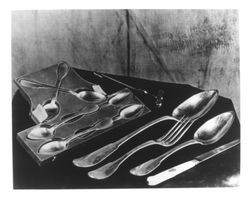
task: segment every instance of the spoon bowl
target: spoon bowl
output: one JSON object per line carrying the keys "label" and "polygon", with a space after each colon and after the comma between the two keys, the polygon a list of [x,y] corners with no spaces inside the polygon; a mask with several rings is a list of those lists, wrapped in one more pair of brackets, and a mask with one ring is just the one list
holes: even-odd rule
{"label": "spoon bowl", "polygon": [[93,91],[94,90],[82,89],[77,89],[77,90],[73,92],[72,90],[71,93],[81,100],[88,101],[86,102],[93,103],[98,103],[102,102],[106,100],[107,96],[99,92]]}
{"label": "spoon bowl", "polygon": [[172,113],[172,116],[178,119],[181,119],[183,116],[188,117],[190,118],[188,119],[194,120],[201,117],[207,113],[214,105],[218,98],[218,90],[212,89],[214,90],[207,90],[199,93],[192,96],[176,107]]}
{"label": "spoon bowl", "polygon": [[44,102],[43,107],[45,110],[47,114],[47,119],[45,120],[50,120],[58,115],[60,111],[60,106],[58,102],[53,100],[48,100]]}
{"label": "spoon bowl", "polygon": [[57,141],[55,138],[54,140],[47,142],[40,147],[38,151],[38,153],[45,155],[51,155],[56,154],[60,152],[62,152],[62,151],[67,149],[67,142],[65,141],[59,141],[61,140]]}
{"label": "spoon bowl", "polygon": [[230,112],[226,112],[222,114],[216,116],[212,119],[209,120],[205,123],[198,129],[194,135],[194,140],[203,145],[207,145],[212,144],[216,142],[223,137],[231,126],[233,122],[235,115],[231,110]]}
{"label": "spoon bowl", "polygon": [[27,138],[31,140],[38,140],[50,138],[52,133],[53,133],[54,130],[52,126],[47,124],[42,124],[38,126],[33,128],[27,135]]}
{"label": "spoon bowl", "polygon": [[128,105],[119,110],[119,115],[113,118],[114,121],[121,119],[130,119],[138,117],[143,112],[144,106],[145,105],[138,104],[134,104],[132,105]]}
{"label": "spoon bowl", "polygon": [[118,92],[112,95],[108,100],[108,104],[111,105],[115,105],[115,106],[119,105],[127,99],[129,98],[127,97],[129,97],[131,93],[127,91],[121,91],[119,92]]}

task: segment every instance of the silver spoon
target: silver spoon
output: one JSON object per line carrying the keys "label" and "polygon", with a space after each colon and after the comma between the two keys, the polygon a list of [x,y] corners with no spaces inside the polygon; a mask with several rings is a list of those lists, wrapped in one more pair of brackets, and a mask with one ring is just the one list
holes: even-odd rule
{"label": "silver spoon", "polygon": [[126,106],[120,110],[118,115],[113,117],[114,118],[104,118],[95,123],[90,129],[85,130],[81,131],[76,131],[80,133],[75,134],[75,133],[71,136],[65,139],[52,140],[52,141],[47,142],[40,147],[38,151],[41,154],[46,155],[50,155],[58,153],[63,151],[67,149],[69,144],[73,141],[83,136],[86,137],[86,135],[89,135],[89,133],[97,130],[102,130],[110,127],[114,124],[112,123],[121,119],[131,119],[137,117],[143,112],[144,107],[145,106],[137,104],[133,104],[135,105],[130,105]]}
{"label": "silver spoon", "polygon": [[141,89],[133,87],[133,86],[127,84],[117,80],[111,77],[104,74],[99,73],[95,72],[94,71],[94,75],[98,76],[100,78],[106,78],[117,83],[122,85],[130,89],[146,95],[149,95],[155,99],[155,104],[157,108],[160,108],[162,106],[164,94],[165,93],[163,89],[158,90],[157,95],[155,95],[151,93],[150,93],[146,90]]}
{"label": "silver spoon", "polygon": [[115,93],[110,96],[109,97],[107,101],[98,106],[99,105],[94,104],[90,104],[76,112],[64,115],[59,123],[52,126],[48,124],[41,124],[36,127],[35,127],[28,133],[27,138],[33,140],[38,140],[51,138],[54,134],[56,129],[67,123],[71,123],[74,121],[81,119],[84,115],[96,112],[98,110],[106,105],[113,105],[117,106],[126,100],[130,94],[130,92],[121,91]]}
{"label": "silver spoon", "polygon": [[[106,106],[118,106],[122,104],[125,100],[127,100],[130,94],[131,93],[123,90],[118,92],[111,94],[113,95],[107,96],[107,100],[102,103],[98,105],[98,109],[97,110]],[[61,118],[64,119],[68,117],[71,117],[76,114],[74,113],[70,113],[65,115]]]}
{"label": "silver spoon", "polygon": [[92,103],[99,103],[105,101],[107,99],[107,95],[105,95],[102,93],[96,91],[90,90],[88,90],[84,88],[81,88],[74,91],[69,90],[68,92],[73,95],[77,97],[78,99]]}
{"label": "silver spoon", "polygon": [[62,121],[52,126],[48,124],[43,124],[43,123],[35,127],[28,133],[27,138],[33,140],[39,140],[51,138],[54,134],[56,129],[67,123],[72,123],[72,121],[79,117],[81,117],[87,114],[89,114],[95,112],[99,109],[99,106],[95,104],[90,104],[76,112],[71,114],[72,115],[62,118]]}
{"label": "silver spoon", "polygon": [[43,106],[45,110],[46,111],[48,116],[46,120],[49,120],[55,117],[59,112],[60,106],[57,101],[58,94],[63,80],[66,76],[68,73],[70,69],[69,65],[64,61],[63,61],[59,63],[58,62],[58,66],[56,72],[57,77],[55,87],[56,85],[56,90],[52,99],[44,102]]}
{"label": "silver spoon", "polygon": [[[19,79],[18,81],[20,84],[21,85],[24,87],[32,88],[41,89],[46,89],[50,88],[51,89],[55,89],[56,87],[52,85],[50,85],[43,83],[32,80],[24,79]],[[62,91],[67,92],[67,90],[60,88],[60,91],[64,90]]]}
{"label": "silver spoon", "polygon": [[[70,90],[63,88],[58,89],[63,92],[68,93],[76,97],[81,100],[92,103],[98,103],[102,102],[106,100],[108,96],[102,93],[92,90],[88,88],[78,88],[75,90]],[[20,79],[19,82],[22,86],[32,88],[55,88],[54,86],[50,85],[31,80],[24,79]],[[123,91],[123,90],[119,92],[128,96],[131,93],[128,91]],[[117,93],[113,94],[111,96],[117,95]],[[123,96],[119,95],[121,96],[117,96],[118,98]],[[115,97],[114,100],[116,100]]]}
{"label": "silver spoon", "polygon": [[[141,132],[157,123],[168,120],[173,120],[177,121],[182,118],[187,114],[186,117],[190,119],[190,121],[196,120],[206,114],[214,105],[218,98],[218,90],[207,90],[192,96],[186,100],[174,109],[171,116],[165,116],[158,118],[143,126],[122,138],[99,149],[87,155],[73,160],[73,165],[80,167],[90,167],[95,165],[101,162],[118,149],[122,145],[130,139]],[[194,114],[189,114],[192,112]]]}
{"label": "silver spoon", "polygon": [[[81,87],[83,88],[78,88],[75,90],[71,90],[63,88],[59,88],[59,92],[60,91],[71,94],[72,95],[76,97],[80,100],[86,101],[92,103],[98,103],[103,101],[106,99],[106,95],[102,93],[95,91],[89,88],[87,88]],[[24,79],[20,79],[19,82],[22,86],[32,88],[51,88],[53,89],[57,87],[50,85],[31,80]]]}
{"label": "silver spoon", "polygon": [[141,176],[149,174],[151,172],[157,168],[161,163],[164,160],[171,155],[179,150],[191,145],[196,144],[207,145],[212,144],[216,142],[222,138],[227,132],[231,126],[234,120],[235,115],[231,110],[230,112],[226,112],[216,116],[213,118],[204,123],[195,133],[193,139],[192,139],[181,144],[156,158],[150,160],[130,170],[130,173],[137,176]]}
{"label": "silver spoon", "polygon": [[[228,112],[223,114],[222,114],[210,120],[200,127],[196,132],[193,139],[181,144],[168,152],[164,154],[159,157],[149,161],[135,168],[130,171],[132,174],[139,175],[143,175],[147,174],[152,171],[157,167],[159,166],[162,161],[175,152],[183,148],[193,144],[199,144],[206,145],[214,143],[223,137],[230,127],[232,123],[234,118],[234,114],[232,112]],[[118,168],[120,164],[124,161],[124,157],[119,158],[119,159],[109,163],[95,170],[91,171],[88,173],[89,177],[93,178],[94,179],[104,179],[112,175]],[[126,157],[126,153],[124,156]]]}
{"label": "silver spoon", "polygon": [[[68,90],[70,91],[67,91],[81,100],[83,100],[90,103],[99,103],[104,102],[109,103],[106,101],[110,101],[110,98],[113,97],[112,101],[113,100],[122,100],[119,98],[126,98],[129,94],[130,96],[130,92],[128,91],[121,90],[121,91],[115,93],[108,96],[102,93],[96,91],[84,89],[78,89],[75,91]],[[113,101],[112,103],[114,103]]]}

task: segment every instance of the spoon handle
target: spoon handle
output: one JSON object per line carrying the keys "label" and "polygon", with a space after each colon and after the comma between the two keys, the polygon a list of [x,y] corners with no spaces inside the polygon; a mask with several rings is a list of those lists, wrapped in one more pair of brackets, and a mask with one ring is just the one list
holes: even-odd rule
{"label": "spoon handle", "polygon": [[130,170],[130,173],[137,176],[143,176],[148,174],[154,170],[160,165],[162,161],[174,153],[181,149],[191,145],[199,143],[197,141],[192,139],[192,140],[187,141],[177,146],[165,153],[161,155],[156,158],[150,160]]}
{"label": "spoon handle", "polygon": [[147,91],[142,89],[136,88],[123,82],[117,80],[104,74],[99,74],[101,73],[94,72],[94,75],[99,76],[97,77],[103,78],[103,77],[115,82],[124,86],[130,89],[144,94],[153,96],[155,99],[155,96]]}
{"label": "spoon handle", "polygon": [[[25,79],[20,79],[19,82],[22,86],[30,88],[43,89],[54,89],[57,88],[53,85],[43,83],[31,80]],[[60,87],[60,91],[67,93],[71,92],[70,91],[70,90],[65,89],[61,88]]]}
{"label": "spoon handle", "polygon": [[91,106],[87,106],[73,113],[69,114],[66,115],[70,115],[66,117],[68,118],[63,119],[63,118],[62,116],[62,121],[53,126],[54,130],[59,127],[65,124],[71,120],[72,120],[79,116],[84,115],[90,114],[96,112],[99,108],[99,106],[95,104]]}
{"label": "spoon handle", "polygon": [[[121,93],[122,93],[122,91],[118,91],[118,92],[113,93],[110,95],[108,95],[106,99],[103,103],[99,104],[100,109],[111,105],[117,106],[119,105],[110,103],[110,100],[114,99],[115,97]],[[129,95],[130,94],[129,91],[127,95],[125,95],[125,97]]]}
{"label": "spoon handle", "polygon": [[91,132],[92,132],[96,130],[93,126],[92,128],[89,128],[83,131],[76,134],[74,134],[68,138],[66,139],[65,140],[67,145],[68,145],[72,142],[78,139],[85,137]]}
{"label": "spoon handle", "polygon": [[69,63],[64,62],[66,61],[61,61],[63,62],[58,63],[57,72],[56,70],[57,74],[57,77],[55,85],[56,89],[55,96],[54,94],[53,100],[57,101],[56,100],[58,96],[59,91],[62,83],[62,81],[66,76],[68,73],[70,68],[68,64]]}
{"label": "spoon handle", "polygon": [[150,141],[145,142],[138,146],[133,149],[127,153],[116,160],[105,165],[99,168],[88,173],[88,174],[91,178],[98,179],[104,179],[108,177],[109,177],[116,172],[121,164],[130,156],[141,149],[151,145],[157,144],[159,143],[153,140],[148,140]]}
{"label": "spoon handle", "polygon": [[177,120],[176,118],[169,116],[164,116],[159,118],[158,118],[141,127],[133,132],[116,141],[105,146],[87,155],[79,158],[74,159],[73,162],[76,166],[81,167],[90,167],[95,165],[101,162],[113,153],[123,144],[136,135],[157,123],[167,120]]}
{"label": "spoon handle", "polygon": [[41,83],[36,81],[24,79],[20,79],[19,82],[22,86],[32,88],[54,88],[54,86]]}

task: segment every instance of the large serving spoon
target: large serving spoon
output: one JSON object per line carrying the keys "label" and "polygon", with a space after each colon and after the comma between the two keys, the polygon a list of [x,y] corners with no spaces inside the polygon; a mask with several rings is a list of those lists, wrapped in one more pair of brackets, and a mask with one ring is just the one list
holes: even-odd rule
{"label": "large serving spoon", "polygon": [[56,129],[66,124],[74,122],[80,119],[85,115],[93,113],[97,111],[101,108],[105,106],[112,105],[117,106],[121,104],[127,99],[130,94],[130,92],[126,91],[119,91],[109,96],[107,100],[103,103],[99,105],[95,104],[90,104],[82,108],[76,112],[67,114],[62,117],[60,122],[52,126],[48,124],[43,123],[35,127],[28,133],[27,138],[33,140],[38,140],[51,138],[54,134]]}
{"label": "large serving spoon", "polygon": [[[216,142],[223,137],[228,130],[232,124],[234,119],[234,114],[231,112],[227,112],[215,117],[204,124],[198,129],[194,135],[194,139],[187,141],[183,143],[166,153],[139,166],[131,170],[130,172],[135,175],[144,175],[149,173],[159,166],[162,161],[175,152],[190,145],[196,144],[200,144],[205,145],[212,144]],[[124,161],[124,157],[119,158],[119,159],[109,163],[95,170],[89,172],[88,174],[91,178],[98,179],[104,179],[112,175],[116,171],[120,164]],[[161,143],[164,144],[164,142]],[[160,142],[159,143],[161,146]]]}
{"label": "large serving spoon", "polygon": [[214,143],[221,139],[227,132],[231,126],[234,120],[235,115],[231,110],[230,112],[226,112],[216,116],[213,118],[204,123],[195,133],[193,139],[192,139],[181,144],[172,149],[156,158],[150,160],[130,170],[130,173],[137,176],[141,176],[149,174],[151,172],[157,168],[161,163],[164,160],[177,151],[191,145],[198,144],[205,145],[209,145]]}
{"label": "large serving spoon", "polygon": [[71,136],[65,139],[60,139],[49,141],[44,144],[39,148],[38,152],[41,154],[45,155],[49,155],[56,154],[65,150],[66,150],[71,142],[82,137],[86,137],[92,132],[105,129],[111,127],[115,121],[117,121],[123,119],[132,119],[138,117],[143,112],[144,106],[139,104],[133,104],[135,105],[130,105],[126,106],[120,110],[118,115],[117,115],[112,118],[104,118],[96,122],[93,126],[86,130],[78,130]]}
{"label": "large serving spoon", "polygon": [[58,96],[61,85],[63,80],[66,76],[68,73],[70,69],[69,65],[64,61],[61,61],[58,65],[56,72],[57,77],[55,85],[56,89],[56,90],[51,100],[48,100],[44,102],[43,107],[47,113],[48,116],[46,120],[49,120],[53,118],[57,115],[58,115],[60,107],[59,103],[57,101]]}
{"label": "large serving spoon", "polygon": [[[80,167],[90,167],[95,165],[101,162],[113,153],[122,145],[130,139],[146,129],[160,122],[168,120],[173,120],[177,121],[182,118],[186,115],[186,120],[189,120],[191,122],[201,117],[207,113],[214,105],[218,98],[218,90],[207,90],[194,95],[189,98],[182,103],[174,109],[171,116],[164,116],[156,119],[143,126],[129,134],[120,139],[101,148],[87,155],[73,160],[73,165]],[[143,148],[147,145],[144,144],[141,148]],[[139,146],[138,149],[139,151]]]}

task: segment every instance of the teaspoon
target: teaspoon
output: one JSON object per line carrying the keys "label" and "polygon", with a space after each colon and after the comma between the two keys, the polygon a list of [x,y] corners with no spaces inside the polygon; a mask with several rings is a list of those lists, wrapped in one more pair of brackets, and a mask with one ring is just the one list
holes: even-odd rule
{"label": "teaspoon", "polygon": [[107,101],[98,106],[99,105],[94,104],[90,104],[76,112],[64,115],[59,123],[53,126],[46,124],[41,124],[38,126],[34,128],[28,133],[27,138],[33,140],[38,140],[51,138],[54,134],[56,129],[67,123],[71,123],[74,121],[81,119],[84,115],[93,113],[100,109],[101,107],[109,105],[113,105],[117,106],[122,103],[125,99],[127,99],[130,94],[130,92],[121,91],[113,94],[109,97]]}
{"label": "teaspoon", "polygon": [[235,115],[231,110],[230,112],[226,112],[218,115],[204,123],[195,133],[193,139],[192,139],[181,144],[172,149],[156,158],[150,160],[130,170],[130,173],[137,176],[141,176],[149,174],[151,172],[157,168],[161,163],[164,160],[171,155],[179,150],[191,145],[198,144],[205,145],[209,145],[214,143],[221,139],[227,132],[231,126],[234,120]]}
{"label": "teaspoon", "polygon": [[[70,94],[76,97],[80,100],[82,100],[91,103],[98,103],[102,102],[106,100],[108,96],[102,92],[103,93],[96,91],[89,89],[91,88],[87,88],[81,87],[83,88],[78,88],[75,90],[71,90],[63,88],[61,88],[58,90]],[[22,86],[30,88],[55,88],[54,86],[50,85],[31,80],[24,79],[20,79],[19,82]],[[123,94],[121,95],[116,97],[118,97],[117,99],[114,98],[114,100],[116,100],[123,95],[127,95],[127,97],[130,93],[131,92],[127,91],[121,90],[123,91],[119,91]],[[110,96],[117,95],[117,93],[116,93],[114,94],[113,94]]]}
{"label": "teaspoon", "polygon": [[44,102],[43,107],[47,113],[48,116],[46,120],[50,120],[56,116],[59,112],[60,106],[57,101],[58,96],[61,85],[63,80],[66,76],[68,73],[70,69],[69,65],[64,61],[63,61],[59,63],[58,62],[58,66],[56,72],[57,77],[55,87],[56,85],[56,90],[52,99]]}
{"label": "teaspoon", "polygon": [[154,98],[155,100],[155,104],[157,108],[160,108],[162,106],[164,94],[165,93],[163,89],[158,90],[157,95],[155,95],[147,91],[147,90],[136,88],[123,82],[117,80],[111,77],[104,74],[99,73],[95,72],[94,71],[94,75],[98,76],[100,78],[106,78],[117,83],[122,85],[130,89],[146,95],[148,95]]}
{"label": "teaspoon", "polygon": [[58,153],[63,151],[67,149],[70,143],[71,142],[81,137],[87,137],[85,136],[90,134],[89,133],[94,131],[101,130],[111,127],[115,121],[117,121],[121,119],[130,119],[138,117],[143,111],[144,107],[143,105],[135,104],[134,105],[130,105],[126,106],[120,110],[118,115],[117,115],[112,118],[104,118],[98,121],[89,129],[81,131],[81,130],[76,131],[73,135],[65,139],[59,139],[50,141],[45,143],[40,147],[38,152],[41,154],[45,155],[49,155]]}
{"label": "teaspoon", "polygon": [[[69,90],[69,94],[70,93],[78,98],[78,99],[83,100],[90,103],[99,103],[103,102],[105,103],[109,103],[111,102],[109,101],[114,101],[110,103],[116,103],[115,102],[116,100],[120,100],[126,98],[130,93],[131,92],[122,90],[110,95],[110,96],[103,94],[103,93],[91,90],[89,90],[82,88],[84,89],[78,89],[75,91],[73,91]],[[111,96],[114,99],[110,100]]]}
{"label": "teaspoon", "polygon": [[[90,88],[86,88],[82,87],[83,88],[78,88],[75,90],[71,90],[63,88],[59,88],[59,91],[61,91],[65,93],[68,93],[76,97],[80,100],[81,100],[92,103],[98,103],[103,101],[106,99],[106,95],[103,93],[95,91]],[[54,89],[57,87],[43,83],[38,82],[36,81],[24,79],[20,79],[19,82],[22,86],[30,88],[37,88],[35,89],[44,88],[49,88]]]}
{"label": "teaspoon", "polygon": [[70,123],[71,123],[77,119],[75,118],[82,118],[84,115],[89,114],[95,112],[99,109],[98,105],[94,104],[90,104],[76,112],[71,114],[70,116],[64,116],[60,122],[52,126],[48,124],[45,124],[43,123],[35,127],[28,133],[27,138],[33,140],[39,140],[51,138],[54,134],[57,128],[58,128],[65,124]]}

